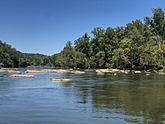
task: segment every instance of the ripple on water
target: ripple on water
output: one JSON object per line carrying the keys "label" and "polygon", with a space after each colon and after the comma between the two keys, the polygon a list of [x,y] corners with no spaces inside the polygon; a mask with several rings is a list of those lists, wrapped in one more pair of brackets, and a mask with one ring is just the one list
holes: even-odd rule
{"label": "ripple on water", "polygon": [[[35,74],[35,78],[30,79],[26,78],[20,79],[15,78],[11,78],[5,74],[0,77],[0,123],[10,123],[15,124],[22,123],[20,124],[29,123],[43,123],[43,124],[47,123],[52,124],[56,123],[69,124],[86,124],[84,123],[106,124],[113,123],[111,124],[136,123],[142,123],[147,120],[151,122],[160,123],[164,121],[165,113],[165,106],[164,108],[165,100],[165,78],[161,76],[157,75],[151,75],[146,76],[140,75],[106,75],[98,76],[94,74],[78,75],[71,74],[45,73],[41,73],[39,74]],[[66,77],[78,80],[77,82],[67,83],[53,83],[48,79],[53,78],[62,78]]]}

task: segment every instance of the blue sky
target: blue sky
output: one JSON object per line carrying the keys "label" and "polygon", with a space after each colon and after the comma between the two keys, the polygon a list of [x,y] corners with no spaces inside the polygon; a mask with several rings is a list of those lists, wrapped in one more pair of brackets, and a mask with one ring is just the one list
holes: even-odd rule
{"label": "blue sky", "polygon": [[109,26],[115,27],[118,26],[122,26],[136,19],[142,19],[146,16],[151,16],[153,8],[161,7],[161,8],[165,9],[165,0],[0,0],[0,35],[0,39],[5,42],[10,44],[17,49],[23,52],[34,53],[40,53],[50,55],[61,51],[68,40],[74,42],[77,38],[81,36],[87,31],[90,35],[91,30],[95,27],[101,27],[106,28]]}

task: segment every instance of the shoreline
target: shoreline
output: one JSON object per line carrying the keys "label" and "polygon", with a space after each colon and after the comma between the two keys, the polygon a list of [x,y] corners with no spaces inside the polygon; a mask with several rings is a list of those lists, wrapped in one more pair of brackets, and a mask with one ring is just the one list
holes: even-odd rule
{"label": "shoreline", "polygon": [[[161,74],[165,74],[165,72],[162,71],[164,70],[136,70],[120,69],[55,69],[51,68],[53,69],[28,69],[24,72],[29,73],[62,73],[77,74],[84,74],[88,72],[94,72],[99,75],[108,74],[106,73],[119,74],[131,74],[129,73],[138,74],[145,74],[150,75],[152,73]],[[23,68],[0,68],[0,72],[16,73],[17,73],[21,72],[19,70]]]}

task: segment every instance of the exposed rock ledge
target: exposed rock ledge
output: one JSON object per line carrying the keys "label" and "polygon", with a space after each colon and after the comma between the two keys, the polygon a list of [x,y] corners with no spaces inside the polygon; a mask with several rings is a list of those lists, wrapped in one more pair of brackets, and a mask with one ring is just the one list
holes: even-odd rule
{"label": "exposed rock ledge", "polygon": [[75,80],[66,78],[62,79],[53,78],[49,80],[52,80],[50,81],[57,82],[61,82],[65,83],[74,81]]}
{"label": "exposed rock ledge", "polygon": [[47,72],[54,73],[65,73],[78,74],[83,74],[86,72],[82,71],[75,70],[69,69],[56,69],[58,70],[54,69],[49,69],[51,70],[27,70],[26,73],[49,73]]}
{"label": "exposed rock ledge", "polygon": [[13,77],[22,78],[27,78],[34,77],[34,75],[24,74],[14,74],[9,76]]}
{"label": "exposed rock ledge", "polygon": [[112,69],[97,69],[94,71],[98,74],[111,73],[125,73],[126,74],[130,72],[130,70],[126,70]]}
{"label": "exposed rock ledge", "polygon": [[15,73],[19,72],[17,68],[2,68],[1,67],[0,72],[4,72]]}

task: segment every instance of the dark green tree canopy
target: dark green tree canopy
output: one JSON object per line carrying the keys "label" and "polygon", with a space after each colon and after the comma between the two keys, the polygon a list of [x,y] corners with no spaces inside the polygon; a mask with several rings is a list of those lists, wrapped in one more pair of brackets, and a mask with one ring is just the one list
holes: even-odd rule
{"label": "dark green tree canopy", "polygon": [[[69,67],[88,68],[110,68],[143,69],[165,69],[165,49],[164,51],[165,43],[165,15],[163,9],[159,8],[153,10],[153,16],[144,18],[144,21],[140,20],[135,20],[129,23],[125,26],[115,28],[109,27],[106,29],[99,27],[93,29],[92,31],[93,37],[91,37],[86,33],[81,37],[77,39],[74,43],[74,47],[72,47],[70,42],[66,44],[63,51],[58,55],[67,60],[68,63],[64,66],[73,65]],[[58,62],[62,63],[64,60]]]}

